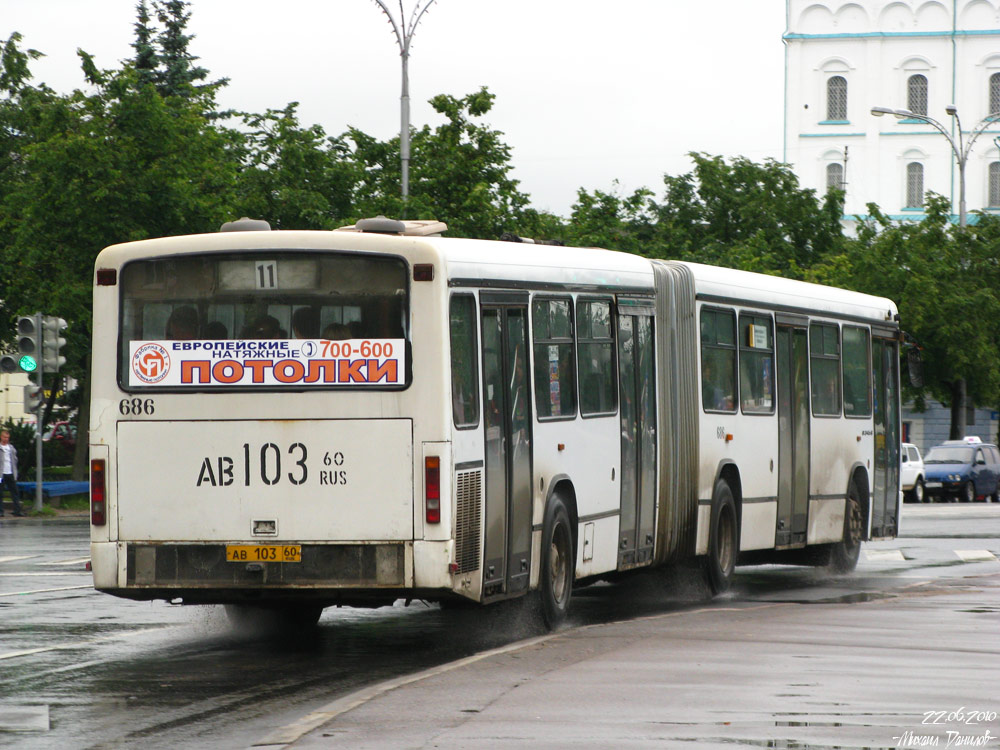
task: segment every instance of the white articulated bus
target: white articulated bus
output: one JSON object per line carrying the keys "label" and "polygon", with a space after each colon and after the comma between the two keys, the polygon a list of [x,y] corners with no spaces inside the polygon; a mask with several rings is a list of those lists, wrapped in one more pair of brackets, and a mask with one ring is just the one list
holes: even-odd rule
{"label": "white articulated bus", "polygon": [[270,231],[265,223],[242,219],[213,234],[147,240],[108,247],[96,259],[91,423],[92,561],[95,588],[121,597],[230,605],[235,617],[262,608],[310,623],[329,605],[379,606],[401,598],[489,603],[535,592],[550,627],[565,617],[573,587],[635,569],[702,560],[716,592],[728,587],[736,562],[808,562],[848,570],[856,564],[861,541],[895,536],[899,515],[899,330],[895,305],[887,299],[752,273],[593,249],[439,237],[443,224],[376,219],[337,231]]}

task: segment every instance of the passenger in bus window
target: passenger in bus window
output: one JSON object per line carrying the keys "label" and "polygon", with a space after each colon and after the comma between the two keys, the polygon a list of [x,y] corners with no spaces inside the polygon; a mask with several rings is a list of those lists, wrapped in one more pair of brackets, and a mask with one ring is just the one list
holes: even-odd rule
{"label": "passenger in bus window", "polygon": [[275,317],[268,315],[262,315],[255,320],[243,338],[260,339],[270,339],[287,338],[287,334],[280,327],[279,321]]}
{"label": "passenger in bus window", "polygon": [[169,340],[191,340],[197,338],[199,326],[197,311],[189,305],[185,305],[176,308],[172,311],[166,325],[165,338]]}
{"label": "passenger in bus window", "polygon": [[293,338],[300,339],[313,339],[318,337],[320,321],[319,311],[316,307],[310,306],[297,308],[292,315],[292,320]]}
{"label": "passenger in bus window", "polygon": [[454,420],[457,425],[464,425],[469,423],[473,414],[474,408],[472,399],[466,379],[466,371],[461,368],[453,368],[453,384],[452,393]]}
{"label": "passenger in bus window", "polygon": [[203,335],[203,338],[207,340],[224,340],[228,339],[228,331],[226,325],[220,321],[212,321],[206,325]]}
{"label": "passenger in bus window", "polygon": [[347,325],[340,323],[331,323],[323,330],[323,339],[330,340],[348,340],[352,338],[351,330]]}
{"label": "passenger in bus window", "polygon": [[732,410],[734,401],[731,392],[727,393],[720,383],[715,374],[715,364],[710,358],[706,358],[704,363],[703,376],[703,404],[705,409],[714,410]]}

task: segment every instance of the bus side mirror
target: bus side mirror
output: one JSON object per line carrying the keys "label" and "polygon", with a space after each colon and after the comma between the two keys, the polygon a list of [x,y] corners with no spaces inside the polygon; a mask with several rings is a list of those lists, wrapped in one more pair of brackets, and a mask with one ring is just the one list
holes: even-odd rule
{"label": "bus side mirror", "polygon": [[924,384],[923,373],[923,365],[920,351],[916,346],[912,346],[907,349],[907,369],[911,386],[915,388],[922,388]]}

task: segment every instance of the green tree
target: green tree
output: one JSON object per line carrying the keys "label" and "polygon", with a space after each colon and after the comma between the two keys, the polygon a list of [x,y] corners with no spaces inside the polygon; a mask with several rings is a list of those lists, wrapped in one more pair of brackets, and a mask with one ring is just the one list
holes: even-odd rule
{"label": "green tree", "polygon": [[[20,48],[21,35],[15,31],[0,47],[0,201],[25,175],[25,152],[34,144],[46,137],[45,133],[60,126],[60,98],[47,86],[32,87],[30,67],[32,61],[43,55],[37,50]],[[14,317],[21,312],[35,312],[15,308],[8,292],[16,269],[0,262],[0,331],[12,337]],[[0,233],[0,258],[2,258],[3,237]],[[42,111],[48,113],[45,117],[41,116]]]}
{"label": "green tree", "polygon": [[141,0],[136,7],[137,18],[134,28],[134,39],[132,45],[136,55],[133,59],[139,85],[155,85],[157,78],[157,61],[158,57],[155,45],[156,30],[151,24],[151,18],[146,0]]}
{"label": "green tree", "polygon": [[186,32],[190,17],[187,0],[154,0],[153,6],[156,12],[158,21],[163,27],[157,38],[158,54],[157,86],[161,95],[188,97],[199,82],[204,81],[208,74],[208,69],[194,64],[199,58],[189,51],[190,42],[194,37]]}
{"label": "green tree", "polygon": [[[153,0],[151,7],[159,26],[152,22],[149,4],[144,0],[140,0],[136,7],[136,18],[132,45],[135,55],[129,62],[135,71],[139,87],[152,84],[161,96],[212,101],[217,90],[229,83],[227,78],[205,84],[209,71],[196,63],[199,58],[191,53],[190,45],[195,36],[186,32],[191,16],[188,0]],[[212,117],[220,117],[231,113],[213,113],[206,109]]]}
{"label": "green tree", "polygon": [[[228,202],[235,179],[236,166],[227,136],[211,125],[202,108],[203,100],[164,99],[152,87],[139,85],[136,70],[99,71],[88,55],[81,53],[84,72],[95,93],[77,91],[65,96],[23,88],[0,102],[0,116],[6,117],[2,131],[12,130],[0,161],[17,166],[4,182],[0,205],[0,267],[3,271],[4,300],[12,313],[31,313],[40,308],[69,320],[66,372],[84,383],[81,435],[85,434],[89,393],[87,354],[90,348],[92,279],[96,254],[107,245],[134,239],[215,230],[231,213]],[[84,471],[83,452],[79,454],[77,471]]]}
{"label": "green tree", "polygon": [[727,162],[723,157],[692,153],[694,171],[677,177],[665,176],[665,199],[657,207],[657,238],[662,250],[672,257],[802,279],[809,268],[840,248],[844,239],[840,222],[843,196],[840,191],[830,191],[820,200],[813,190],[802,188],[789,166],[769,159],[759,164],[741,156]]}
{"label": "green tree", "polygon": [[759,164],[740,156],[728,162],[721,157],[692,153],[693,171],[677,176],[664,175],[664,196],[659,202],[652,191],[644,187],[622,197],[616,184],[611,191],[579,192],[565,233],[571,243],[606,247],[654,257],[680,259],[804,279],[814,265],[841,250],[844,242],[841,226],[842,192],[831,191],[820,200],[812,190],[802,188],[788,166],[769,159]]}
{"label": "green tree", "polygon": [[578,190],[576,201],[573,205],[570,219],[564,233],[567,244],[613,249],[657,258],[655,239],[656,218],[653,212],[652,191],[646,188],[639,188],[629,195],[621,196],[617,180],[610,191],[595,190],[591,193],[582,189]]}
{"label": "green tree", "polygon": [[920,405],[927,393],[952,408],[951,439],[964,437],[966,398],[980,405],[993,405],[1000,401],[1000,253],[1000,223],[993,217],[981,217],[979,223],[964,229],[949,223],[949,199],[930,193],[926,206],[926,217],[918,223],[893,224],[875,205],[868,205],[871,218],[860,224],[857,240],[847,244],[842,252],[815,269],[816,279],[893,299],[897,304],[903,328],[917,340],[923,352],[924,388],[906,390]]}
{"label": "green tree", "polygon": [[269,110],[263,114],[243,114],[245,128],[235,139],[241,165],[234,207],[237,214],[267,219],[275,229],[331,229],[348,222],[352,214],[352,193],[355,170],[348,158],[348,148],[343,139],[327,137],[320,126],[303,127],[299,122],[296,110],[298,105],[294,101],[281,110]]}
{"label": "green tree", "polygon": [[381,214],[394,217],[439,218],[449,223],[449,236],[496,238],[506,231],[530,235],[540,226],[540,216],[528,207],[529,197],[519,189],[519,182],[512,177],[511,148],[504,142],[502,133],[478,121],[492,109],[495,97],[485,87],[460,99],[442,94],[430,100],[431,106],[447,120],[433,129],[426,125],[413,133],[411,139],[410,199],[404,206],[400,194],[399,138],[383,142],[352,128],[346,133],[355,166],[355,212],[359,217]]}

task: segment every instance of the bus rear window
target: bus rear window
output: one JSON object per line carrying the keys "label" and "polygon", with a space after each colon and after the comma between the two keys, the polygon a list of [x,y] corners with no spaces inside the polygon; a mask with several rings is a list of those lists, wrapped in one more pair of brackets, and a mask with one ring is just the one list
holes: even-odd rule
{"label": "bus rear window", "polygon": [[189,255],[129,262],[122,268],[119,350],[119,381],[122,388],[287,387],[404,387],[408,325],[408,271],[403,259],[381,256],[279,251],[266,253]]}

